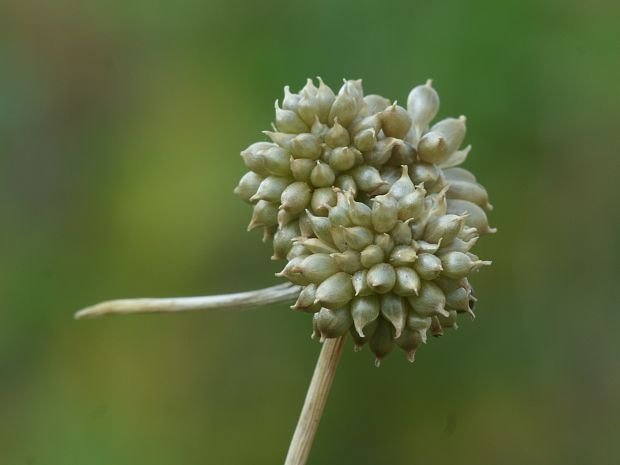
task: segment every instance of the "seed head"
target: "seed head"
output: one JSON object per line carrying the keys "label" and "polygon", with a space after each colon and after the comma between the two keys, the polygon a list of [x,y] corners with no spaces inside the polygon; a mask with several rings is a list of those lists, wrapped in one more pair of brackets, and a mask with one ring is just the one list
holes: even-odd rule
{"label": "seed head", "polygon": [[288,261],[278,275],[303,288],[292,309],[314,313],[313,334],[322,339],[336,337],[351,331],[358,351],[367,342],[375,355],[377,364],[398,345],[412,362],[417,350],[426,341],[428,332],[439,337],[445,329],[457,327],[457,313],[466,313],[473,317],[474,296],[469,280],[474,272],[491,263],[480,259],[470,251],[481,235],[496,232],[489,224],[486,211],[492,210],[487,192],[471,172],[459,166],[467,157],[471,147],[461,148],[466,132],[466,117],[446,118],[431,124],[439,109],[439,98],[430,80],[409,92],[406,109],[379,95],[364,95],[361,80],[348,80],[336,93],[319,78],[317,86],[310,78],[299,92],[293,92],[286,85],[281,105],[276,100],[274,130],[263,132],[270,140],[253,143],[240,154],[249,172],[242,177],[234,192],[255,208],[248,229],[263,228],[263,240],[273,240],[273,259]]}

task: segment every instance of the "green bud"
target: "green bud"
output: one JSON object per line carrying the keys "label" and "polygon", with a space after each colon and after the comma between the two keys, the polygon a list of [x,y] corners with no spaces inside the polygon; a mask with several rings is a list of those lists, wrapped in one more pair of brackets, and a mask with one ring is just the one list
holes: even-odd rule
{"label": "green bud", "polygon": [[492,210],[492,207],[488,199],[488,194],[485,188],[479,184],[461,181],[452,181],[451,180],[447,194],[448,199],[459,199],[471,202],[487,210]]}
{"label": "green bud", "polygon": [[354,141],[354,145],[362,152],[367,152],[372,151],[375,147],[377,143],[376,132],[373,128],[367,128],[355,134]]}
{"label": "green bud", "polygon": [[279,204],[282,193],[291,182],[292,181],[288,178],[273,176],[269,176],[262,181],[255,195],[249,199],[253,202],[259,200],[265,200]]}
{"label": "green bud", "polygon": [[371,295],[372,291],[367,283],[367,270],[358,270],[352,277],[352,282],[354,287],[355,295],[358,296],[364,296]]}
{"label": "green bud", "polygon": [[297,109],[300,98],[299,94],[294,94],[290,92],[290,88],[288,85],[284,87],[284,97],[282,103],[282,108],[286,110],[297,111]]}
{"label": "green bud", "polygon": [[447,212],[447,201],[445,196],[447,189],[447,187],[439,192],[429,195],[426,199],[430,201],[429,214],[429,221],[433,221],[446,214]]}
{"label": "green bud", "polygon": [[331,222],[333,227],[340,226],[348,226],[352,224],[348,214],[349,213],[346,198],[343,192],[335,189],[336,201],[336,205],[329,209],[328,217]]}
{"label": "green bud", "polygon": [[442,254],[454,251],[462,252],[466,252],[470,250],[475,244],[478,240],[480,236],[475,236],[465,241],[457,237],[447,245],[445,246],[441,243],[440,252]]}
{"label": "green bud", "polygon": [[332,256],[336,262],[337,266],[340,270],[350,274],[353,274],[362,269],[362,265],[360,261],[360,253],[352,250],[346,250],[343,252],[337,253],[333,253]]}
{"label": "green bud", "polygon": [[325,142],[332,148],[349,146],[350,141],[350,137],[349,133],[336,119],[333,126],[327,132],[325,136]]}
{"label": "green bud", "polygon": [[313,134],[309,133],[303,133],[294,137],[291,141],[291,152],[295,158],[305,158],[315,160],[319,159],[322,153],[322,147],[319,138]]}
{"label": "green bud", "polygon": [[339,172],[346,171],[350,169],[355,165],[356,155],[353,148],[347,147],[337,147],[332,150],[329,155],[328,160],[329,166],[331,166],[335,171]]}
{"label": "green bud", "polygon": [[415,184],[423,183],[426,189],[430,188],[439,178],[439,171],[437,167],[433,164],[424,162],[414,164],[412,168],[411,176]]}
{"label": "green bud", "polygon": [[313,215],[309,210],[306,210],[306,214],[309,220],[309,221],[313,234],[322,241],[328,244],[333,244],[333,240],[330,233],[331,223],[327,218]]}
{"label": "green bud", "polygon": [[323,139],[327,133],[329,129],[329,126],[320,122],[318,118],[316,118],[311,128],[311,134],[315,136],[320,139]]}
{"label": "green bud", "polygon": [[260,185],[264,178],[252,171],[249,171],[242,177],[237,187],[235,188],[234,193],[240,196],[242,200],[248,203],[251,203],[250,198],[255,195]]}
{"label": "green bud", "polygon": [[407,110],[412,120],[413,125],[419,138],[422,133],[428,126],[428,125],[436,115],[439,109],[439,97],[437,93],[432,87],[432,81],[428,80],[424,85],[419,85],[412,89],[408,96],[407,103]]}
{"label": "green bud", "polygon": [[345,241],[350,248],[354,250],[360,251],[369,245],[373,243],[374,236],[370,230],[364,227],[360,226],[355,226],[347,228],[340,226],[344,234]]}
{"label": "green bud", "polygon": [[287,263],[283,270],[275,274],[275,276],[284,278],[290,281],[291,283],[302,286],[307,286],[310,282],[304,277],[299,269],[299,265],[303,262],[303,260],[307,257],[303,256],[292,258],[288,263]]}
{"label": "green bud", "polygon": [[366,337],[364,329],[368,324],[374,321],[378,318],[380,311],[380,300],[378,296],[372,295],[371,296],[359,297],[354,297],[351,303],[351,314],[356,331],[362,337]]}
{"label": "green bud", "polygon": [[361,191],[368,192],[372,192],[383,186],[387,184],[382,180],[378,170],[376,168],[365,165],[354,167],[350,173]]}
{"label": "green bud", "polygon": [[377,264],[382,263],[385,257],[383,249],[377,245],[371,244],[364,249],[361,253],[360,258],[361,265],[366,268],[370,268]]}
{"label": "green bud", "polygon": [[412,311],[409,311],[407,319],[407,327],[410,329],[419,333],[421,337],[421,341],[425,344],[427,340],[426,333],[431,327],[432,323],[432,317],[423,317]]}
{"label": "green bud", "polygon": [[327,216],[330,208],[336,206],[336,194],[332,188],[328,187],[315,189],[312,195],[311,202],[311,209],[313,213],[319,216]]}
{"label": "green bud", "polygon": [[439,133],[443,138],[446,144],[447,153],[452,153],[458,150],[464,139],[466,131],[466,127],[465,125],[466,119],[463,115],[458,118],[447,118],[436,123],[431,129],[430,131]]}
{"label": "green bud", "polygon": [[397,143],[397,139],[391,138],[386,138],[378,141],[375,146],[373,150],[364,153],[364,159],[367,164],[375,166],[380,166],[384,164],[389,160],[392,155],[392,151]]}
{"label": "green bud", "polygon": [[418,331],[414,331],[408,328],[404,328],[399,338],[395,340],[396,344],[404,351],[407,353],[407,358],[409,362],[413,363],[415,360],[415,354],[420,345],[424,344],[423,338]]}
{"label": "green bud", "polygon": [[319,311],[321,307],[319,305],[314,303],[317,288],[316,284],[311,283],[304,287],[301,292],[295,304],[290,309],[298,310],[310,313],[315,313]]}
{"label": "green bud", "polygon": [[388,163],[391,165],[399,167],[403,165],[412,165],[416,161],[416,157],[417,153],[414,147],[409,142],[398,139],[392,150],[392,155]]}
{"label": "green bud", "polygon": [[316,301],[324,307],[332,309],[338,308],[348,303],[354,296],[354,289],[352,284],[351,275],[343,272],[338,272],[328,278],[319,285],[316,294]]}
{"label": "green bud", "polygon": [[293,214],[298,214],[304,211],[310,202],[312,194],[312,189],[304,182],[299,181],[291,183],[282,193],[281,198],[281,208],[287,212]]}
{"label": "green bud", "polygon": [[387,256],[391,254],[394,248],[395,244],[392,238],[389,234],[383,233],[381,234],[376,234],[375,236],[374,243],[380,247],[381,247],[385,255]]}
{"label": "green bud", "polygon": [[432,280],[438,277],[442,270],[442,263],[440,259],[435,255],[427,253],[420,253],[416,261],[413,266],[415,270],[422,279],[427,280]]}
{"label": "green bud", "polygon": [[278,146],[274,146],[270,148],[262,151],[265,169],[272,175],[277,176],[290,177],[291,175],[290,156],[287,151]]}
{"label": "green bud", "polygon": [[399,245],[399,246],[394,247],[393,251],[391,252],[389,260],[392,265],[396,267],[405,266],[411,266],[417,259],[417,254],[416,250],[414,246]]}
{"label": "green bud", "polygon": [[331,88],[326,85],[320,77],[318,77],[319,82],[319,86],[317,94],[317,98],[319,103],[319,118],[322,123],[327,123],[330,110],[333,103],[335,99],[335,95]]}
{"label": "green bud", "polygon": [[394,328],[394,338],[399,338],[406,323],[407,311],[404,300],[394,293],[388,293],[381,296],[381,314],[385,319],[391,323]]}
{"label": "green bud", "polygon": [[400,220],[405,221],[412,218],[417,221],[424,209],[424,200],[426,192],[422,185],[418,185],[412,193],[406,195],[398,201],[398,216]]}
{"label": "green bud", "polygon": [[333,125],[336,117],[342,126],[348,127],[353,121],[358,111],[358,107],[354,97],[352,97],[346,90],[345,92],[337,96],[330,110],[328,118],[328,122]]}
{"label": "green bud", "polygon": [[418,293],[421,285],[421,281],[419,276],[411,267],[395,267],[396,275],[396,282],[393,290],[397,295],[405,297],[419,294]]}
{"label": "green bud", "polygon": [[384,195],[378,196],[373,199],[372,212],[372,223],[376,232],[387,232],[393,229],[398,220],[398,213],[397,202],[390,193]]}
{"label": "green bud", "polygon": [[490,261],[473,260],[470,256],[465,253],[456,251],[452,251],[442,255],[441,260],[443,267],[442,275],[454,279],[462,278],[467,276],[472,272],[483,266],[492,264]]}
{"label": "green bud", "polygon": [[299,101],[297,112],[303,121],[310,127],[312,126],[319,113],[319,104],[317,90],[311,79],[308,79],[306,85],[300,93],[301,97]]}
{"label": "green bud", "polygon": [[317,163],[311,174],[311,181],[314,186],[319,187],[324,187],[333,186],[335,179],[335,173],[330,166],[317,160]]}
{"label": "green bud", "polygon": [[351,133],[355,136],[361,132],[368,129],[373,129],[375,135],[379,134],[381,127],[381,122],[379,116],[376,114],[372,114],[362,118],[355,121],[351,130]]}
{"label": "green bud", "polygon": [[[297,221],[300,215],[288,212],[280,206],[276,218],[279,227],[284,227],[292,221]],[[301,227],[299,229],[301,232]]]}
{"label": "green bud", "polygon": [[314,317],[316,321],[317,328],[321,336],[321,341],[327,338],[336,338],[341,336],[348,331],[352,324],[351,316],[348,307],[340,307],[342,308],[333,309],[323,308],[317,313],[315,313]]}
{"label": "green bud", "polygon": [[410,177],[408,171],[408,166],[404,165],[401,168],[401,175],[399,179],[391,185],[389,192],[393,197],[394,199],[399,200],[412,193],[415,191],[415,187]]}
{"label": "green bud", "polygon": [[407,245],[412,243],[412,236],[411,229],[407,222],[398,221],[396,225],[390,233],[396,245]]}
{"label": "green bud", "polygon": [[348,175],[339,175],[336,180],[336,186],[344,192],[350,192],[353,196],[357,196],[357,186],[352,176]]}
{"label": "green bud", "polygon": [[423,135],[418,144],[417,148],[417,152],[420,159],[425,162],[438,164],[445,160],[449,156],[448,146],[442,134],[436,131],[430,131]]}
{"label": "green bud", "polygon": [[393,349],[395,344],[392,335],[391,325],[383,318],[379,318],[376,320],[378,324],[376,329],[369,342],[370,348],[376,357],[375,362],[375,366],[379,367],[383,358],[389,354]]}
{"label": "green bud", "polygon": [[293,245],[287,254],[286,259],[289,261],[295,258],[302,256],[306,256],[310,254],[310,251],[307,249],[301,244],[294,242],[293,241]]}
{"label": "green bud", "polygon": [[324,281],[331,276],[338,272],[338,268],[335,260],[331,255],[324,253],[315,253],[305,258],[299,265],[299,270],[302,274],[309,282],[317,284],[317,285]]}
{"label": "green bud", "polygon": [[471,312],[469,299],[470,295],[469,291],[461,287],[460,287],[450,292],[445,292],[446,296],[446,304],[447,308],[462,312]]}
{"label": "green bud", "polygon": [[427,242],[436,243],[442,240],[442,244],[449,244],[457,235],[463,226],[465,217],[451,214],[443,215],[436,219],[428,223],[424,231],[424,238]]}
{"label": "green bud", "polygon": [[241,152],[241,156],[246,167],[252,171],[264,177],[270,174],[264,166],[264,150],[273,147],[274,144],[266,142],[256,142]]}
{"label": "green bud", "polygon": [[297,134],[309,131],[310,129],[302,119],[294,111],[281,109],[277,100],[276,99],[275,105],[276,115],[276,119],[275,123],[278,130],[287,133],[293,133]]}
{"label": "green bud", "polygon": [[360,109],[365,103],[362,97],[364,97],[362,83],[362,79],[353,80],[349,80],[343,79],[344,83],[340,89],[338,95],[341,95],[347,93],[354,98],[356,104]]}
{"label": "green bud", "polygon": [[298,181],[309,182],[311,173],[316,165],[315,160],[302,158],[295,159],[291,157],[289,161],[293,178]]}
{"label": "green bud", "polygon": [[337,251],[332,245],[324,242],[317,238],[299,238],[296,242],[302,245],[312,253],[315,254],[319,254],[323,253],[328,254],[336,253]]}
{"label": "green bud", "polygon": [[367,282],[369,287],[376,292],[380,294],[384,294],[392,290],[395,284],[396,278],[396,273],[393,267],[386,263],[380,263],[369,269],[367,276]]}
{"label": "green bud", "polygon": [[367,105],[369,114],[375,114],[381,112],[390,106],[390,102],[388,99],[376,94],[371,94],[364,97],[364,101]]}
{"label": "green bud", "polygon": [[293,243],[293,239],[300,235],[299,223],[295,221],[277,229],[274,235],[273,242],[274,250],[274,254],[270,259],[275,260],[284,259],[292,247]]}
{"label": "green bud", "polygon": [[278,207],[274,204],[264,200],[259,200],[256,204],[253,210],[253,215],[250,223],[247,229],[249,231],[261,226],[273,226],[277,225]]}
{"label": "green bud", "polygon": [[465,219],[465,225],[476,228],[480,234],[496,233],[496,228],[490,228],[486,214],[482,208],[471,202],[459,199],[449,199],[447,208],[449,213],[458,214],[468,213]]}
{"label": "green bud", "polygon": [[422,282],[418,296],[411,296],[407,297],[409,303],[413,308],[415,312],[422,316],[431,316],[437,314],[447,315],[445,308],[445,296],[442,290],[434,283],[430,281],[422,281]]}
{"label": "green bud", "polygon": [[349,208],[349,216],[354,225],[359,226],[363,226],[367,228],[372,227],[371,215],[372,211],[370,207],[363,203],[355,201],[353,195],[350,191],[345,193],[345,197],[347,200]]}
{"label": "green bud", "polygon": [[297,136],[294,134],[289,134],[285,132],[262,131],[264,135],[268,137],[276,144],[286,150],[290,150],[292,140]]}
{"label": "green bud", "polygon": [[418,252],[421,253],[435,254],[438,251],[441,244],[440,243],[436,244],[430,243],[425,241],[419,240],[420,241],[416,241],[418,248]]}
{"label": "green bud", "polygon": [[394,103],[379,114],[384,134],[388,137],[394,137],[400,139],[404,139],[412,125],[411,118],[405,109],[399,106]]}
{"label": "green bud", "polygon": [[454,168],[444,169],[443,171],[445,176],[448,181],[463,181],[472,183],[476,183],[476,179],[474,175],[469,171],[463,168],[459,167],[452,167]]}

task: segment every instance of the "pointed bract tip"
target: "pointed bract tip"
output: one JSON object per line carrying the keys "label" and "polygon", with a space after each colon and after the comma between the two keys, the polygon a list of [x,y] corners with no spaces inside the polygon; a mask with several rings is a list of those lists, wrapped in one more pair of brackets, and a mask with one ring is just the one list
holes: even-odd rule
{"label": "pointed bract tip", "polygon": [[410,363],[413,363],[415,360],[415,350],[412,350],[407,352],[407,358]]}
{"label": "pointed bract tip", "polygon": [[447,318],[451,317],[450,316],[449,312],[443,307],[437,307],[436,309],[436,313]]}
{"label": "pointed bract tip", "polygon": [[430,87],[432,87],[433,80],[429,78],[429,80],[428,78],[425,84],[425,86]]}
{"label": "pointed bract tip", "polygon": [[375,367],[379,368],[381,365],[381,363],[382,359],[378,357],[376,357],[374,363]]}

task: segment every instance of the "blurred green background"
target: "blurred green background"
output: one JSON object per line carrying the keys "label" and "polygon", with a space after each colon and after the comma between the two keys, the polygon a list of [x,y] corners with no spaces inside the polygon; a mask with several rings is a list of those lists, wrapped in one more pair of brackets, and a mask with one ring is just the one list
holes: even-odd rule
{"label": "blurred green background", "polygon": [[300,89],[306,77],[319,75],[337,89],[343,77],[364,79],[365,90],[405,102],[409,89],[432,76],[443,101],[440,116],[467,114],[472,155],[467,165],[489,189],[495,208],[490,220],[501,232],[480,241],[477,251],[495,262],[473,280],[480,298],[477,320],[423,347],[413,367],[397,351],[377,370],[367,349],[354,355],[349,340],[309,463],[314,464],[620,464],[620,310],[617,299],[619,247],[620,4],[610,1],[512,1],[380,2],[196,0],[154,1],[2,0],[0,16],[0,465],[277,464],[283,461],[320,345],[310,340],[310,318],[279,305],[257,311],[167,316],[138,316],[75,322],[71,314],[80,307],[114,297],[201,295],[274,285],[281,264],[269,262],[270,250],[257,233],[245,233],[251,209],[231,193],[245,169],[238,154],[272,122],[274,101],[286,83]]}

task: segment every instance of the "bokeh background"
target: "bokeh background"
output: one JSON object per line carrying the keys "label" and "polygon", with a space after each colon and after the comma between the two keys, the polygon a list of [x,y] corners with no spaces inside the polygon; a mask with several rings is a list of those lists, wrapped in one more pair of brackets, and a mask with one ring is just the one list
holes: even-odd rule
{"label": "bokeh background", "polygon": [[337,89],[343,77],[363,78],[366,91],[405,101],[409,89],[431,77],[442,98],[441,116],[467,114],[472,155],[467,165],[487,187],[496,208],[490,219],[500,232],[479,242],[478,252],[495,263],[474,279],[480,299],[475,324],[463,319],[460,329],[424,346],[412,366],[396,351],[376,370],[368,350],[354,355],[348,342],[309,463],[314,464],[620,464],[619,236],[620,4],[611,0],[384,2],[195,0],[155,1],[2,0],[0,11],[0,459],[1,465],[272,464],[282,463],[320,346],[310,339],[310,318],[280,305],[255,311],[165,316],[138,316],[75,322],[71,314],[80,307],[114,297],[200,295],[257,288],[277,283],[268,245],[262,244],[258,232],[245,233],[251,210],[231,193],[244,168],[238,154],[272,122],[273,102],[286,83],[300,89],[306,77],[319,75]]}

